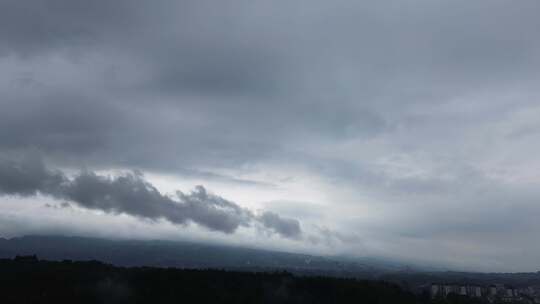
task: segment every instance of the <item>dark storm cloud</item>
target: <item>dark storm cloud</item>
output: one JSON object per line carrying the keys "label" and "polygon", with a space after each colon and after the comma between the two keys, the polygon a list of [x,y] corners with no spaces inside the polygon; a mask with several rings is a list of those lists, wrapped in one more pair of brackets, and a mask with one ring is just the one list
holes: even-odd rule
{"label": "dark storm cloud", "polygon": [[64,173],[47,169],[41,161],[33,159],[27,159],[20,161],[0,160],[0,194],[24,196],[33,196],[40,194],[51,196],[57,199],[71,201],[82,207],[117,214],[123,213],[142,218],[155,220],[163,218],[174,224],[184,225],[191,221],[212,230],[227,233],[232,233],[241,226],[248,226],[254,222],[259,223],[270,231],[288,238],[299,238],[301,234],[300,224],[297,220],[281,217],[275,213],[265,212],[259,216],[244,208],[219,196],[210,193],[202,186],[198,186],[188,194],[177,190],[175,198],[162,194],[150,183],[145,180],[141,173],[135,172],[116,177],[109,177],[101,176],[89,171],[84,171],[70,179]]}
{"label": "dark storm cloud", "polygon": [[39,160],[31,160],[21,163],[3,160],[0,160],[0,193],[11,195],[25,195],[29,196],[36,195],[40,192],[45,193],[55,193],[60,185],[66,181],[65,176],[61,173],[47,170]]}

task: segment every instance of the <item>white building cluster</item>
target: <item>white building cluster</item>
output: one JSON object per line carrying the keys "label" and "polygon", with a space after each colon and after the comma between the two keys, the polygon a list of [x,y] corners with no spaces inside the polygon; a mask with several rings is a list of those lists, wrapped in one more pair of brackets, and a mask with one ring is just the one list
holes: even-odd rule
{"label": "white building cluster", "polygon": [[445,298],[451,294],[456,294],[465,296],[476,297],[482,297],[485,292],[484,288],[480,286],[468,285],[463,285],[441,284],[432,284],[430,293],[432,298],[441,297]]}
{"label": "white building cluster", "polygon": [[508,302],[535,303],[540,303],[540,299],[537,294],[536,290],[532,287],[518,288],[501,284],[496,284],[487,286],[446,284],[437,284],[433,283],[430,288],[430,294],[431,298],[445,298],[452,294],[471,297],[482,298],[486,299],[491,302],[498,301]]}

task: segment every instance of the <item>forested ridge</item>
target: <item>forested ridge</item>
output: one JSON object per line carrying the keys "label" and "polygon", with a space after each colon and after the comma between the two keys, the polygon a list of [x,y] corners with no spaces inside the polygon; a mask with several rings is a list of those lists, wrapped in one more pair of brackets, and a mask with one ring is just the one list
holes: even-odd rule
{"label": "forested ridge", "polygon": [[228,303],[420,303],[420,298],[390,283],[339,278],[296,276],[286,272],[265,273],[261,272],[244,272],[209,269],[187,269],[142,267],[118,267],[96,261],[46,261],[21,257],[14,259],[0,259],[0,292],[2,296],[2,303]]}

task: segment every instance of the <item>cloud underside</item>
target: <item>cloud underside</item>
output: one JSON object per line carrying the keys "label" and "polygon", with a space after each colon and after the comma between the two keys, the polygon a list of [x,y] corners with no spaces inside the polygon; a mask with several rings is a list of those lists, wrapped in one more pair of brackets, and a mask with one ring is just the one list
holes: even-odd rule
{"label": "cloud underside", "polygon": [[59,200],[72,202],[82,207],[114,214],[122,213],[141,218],[154,220],[164,219],[174,224],[181,225],[193,222],[211,230],[230,234],[235,232],[241,226],[248,227],[253,224],[257,225],[271,233],[276,233],[285,238],[299,239],[301,235],[300,223],[296,219],[284,218],[275,213],[267,211],[257,214],[221,197],[210,193],[202,186],[198,186],[188,194],[177,190],[175,198],[160,193],[152,184],[145,180],[140,172],[130,173],[116,177],[101,176],[89,171],[84,171],[70,179],[61,170],[48,170],[40,160],[27,160],[18,162],[8,161],[0,161],[0,194],[23,196],[47,195]]}

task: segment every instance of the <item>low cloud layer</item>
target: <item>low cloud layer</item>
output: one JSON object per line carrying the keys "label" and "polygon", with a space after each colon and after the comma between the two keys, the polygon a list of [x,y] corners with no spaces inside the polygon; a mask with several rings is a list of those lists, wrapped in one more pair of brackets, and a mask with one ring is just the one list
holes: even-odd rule
{"label": "low cloud layer", "polygon": [[283,237],[296,239],[300,238],[302,233],[299,222],[295,219],[285,218],[271,212],[264,212],[257,214],[217,195],[210,193],[202,186],[198,186],[188,194],[177,190],[175,197],[171,197],[163,194],[143,177],[142,173],[138,172],[129,173],[116,177],[102,176],[90,171],[83,171],[71,179],[59,170],[48,170],[40,160],[11,161],[3,160],[0,164],[0,195],[34,196],[40,194],[75,203],[81,207],[117,214],[122,213],[151,220],[164,219],[174,224],[183,225],[192,222],[211,230],[226,233],[234,233],[240,226],[247,227],[253,224],[258,225],[270,233],[276,233]]}

